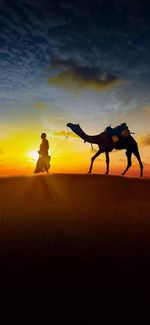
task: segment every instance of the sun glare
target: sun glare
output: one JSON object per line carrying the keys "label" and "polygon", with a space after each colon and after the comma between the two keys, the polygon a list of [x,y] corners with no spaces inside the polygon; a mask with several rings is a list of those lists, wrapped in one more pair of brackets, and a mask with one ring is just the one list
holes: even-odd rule
{"label": "sun glare", "polygon": [[28,151],[28,155],[33,161],[37,161],[37,160],[39,156],[37,151],[30,151],[29,153]]}

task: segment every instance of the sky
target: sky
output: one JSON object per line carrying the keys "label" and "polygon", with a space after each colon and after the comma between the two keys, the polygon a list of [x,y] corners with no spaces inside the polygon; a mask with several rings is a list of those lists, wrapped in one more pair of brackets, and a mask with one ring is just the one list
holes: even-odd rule
{"label": "sky", "polygon": [[[78,123],[87,134],[97,134],[103,131],[110,123],[113,127],[121,123],[126,122],[138,143],[144,167],[144,176],[150,176],[150,55],[150,6],[143,1],[119,0],[106,1],[100,0],[88,0],[84,2],[77,0],[51,0],[1,0],[0,5],[0,141],[0,176],[25,174],[29,175],[33,173],[37,157],[37,151],[41,141],[40,136],[41,132],[46,132],[50,144],[51,168],[52,173],[87,172],[93,153],[89,144],[85,144],[80,138],[76,137],[66,126],[67,122]],[[113,151],[110,155],[110,173],[119,174],[123,171],[126,165],[125,151],[121,151]],[[95,162],[93,172],[102,174],[105,170],[105,156],[101,155]],[[138,164],[133,157],[133,165],[127,175],[139,176]],[[98,148],[94,145],[94,153]]]}

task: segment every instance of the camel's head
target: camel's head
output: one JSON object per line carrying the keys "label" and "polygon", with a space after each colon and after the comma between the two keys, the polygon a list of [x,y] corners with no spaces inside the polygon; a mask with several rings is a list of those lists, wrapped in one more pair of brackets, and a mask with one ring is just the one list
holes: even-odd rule
{"label": "camel's head", "polygon": [[67,127],[71,127],[70,128],[74,126],[79,126],[79,124],[67,123]]}
{"label": "camel's head", "polygon": [[79,124],[67,123],[67,127],[71,128],[71,129],[74,133],[78,134],[79,128],[80,128]]}
{"label": "camel's head", "polygon": [[71,127],[72,123],[67,123],[67,127]]}

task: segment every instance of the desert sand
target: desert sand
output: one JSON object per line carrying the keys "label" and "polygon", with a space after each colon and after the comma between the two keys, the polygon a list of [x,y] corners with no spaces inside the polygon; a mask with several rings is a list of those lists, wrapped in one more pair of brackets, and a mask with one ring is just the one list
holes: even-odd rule
{"label": "desert sand", "polygon": [[[101,301],[109,298],[112,302],[114,293],[118,292],[118,301],[124,298],[127,293],[129,302],[133,292],[136,299],[145,299],[138,293],[150,288],[149,280],[150,274],[149,258],[150,246],[150,179],[122,177],[102,175],[64,174],[38,175],[39,176],[0,178],[0,247],[1,269],[1,290],[9,289],[13,294],[18,288],[23,296],[25,289],[28,293],[28,300],[35,291],[36,297],[44,299],[47,291],[52,300],[60,298],[64,300],[64,293],[68,292],[68,301],[76,294],[78,301],[83,297],[94,302],[95,292],[97,292]],[[54,297],[57,292],[57,297]]]}

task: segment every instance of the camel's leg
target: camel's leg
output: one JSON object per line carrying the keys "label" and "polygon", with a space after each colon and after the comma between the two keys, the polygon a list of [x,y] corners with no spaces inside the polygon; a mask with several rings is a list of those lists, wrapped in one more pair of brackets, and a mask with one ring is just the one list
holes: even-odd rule
{"label": "camel's leg", "polygon": [[140,167],[140,177],[144,176],[143,175],[143,166],[140,156],[137,145],[135,149],[133,152],[137,159],[139,163]]}
{"label": "camel's leg", "polygon": [[127,160],[127,166],[123,173],[121,174],[124,175],[125,175],[125,174],[129,168],[130,168],[132,164],[131,159],[132,151],[127,150],[126,152]]}
{"label": "camel's leg", "polygon": [[90,167],[88,173],[91,173],[92,171],[93,164],[95,159],[103,152],[105,152],[101,149],[99,149],[97,153],[91,158],[91,162]]}
{"label": "camel's leg", "polygon": [[110,173],[109,172],[109,160],[110,162],[109,157],[109,152],[107,151],[105,151],[106,159],[106,174]]}

